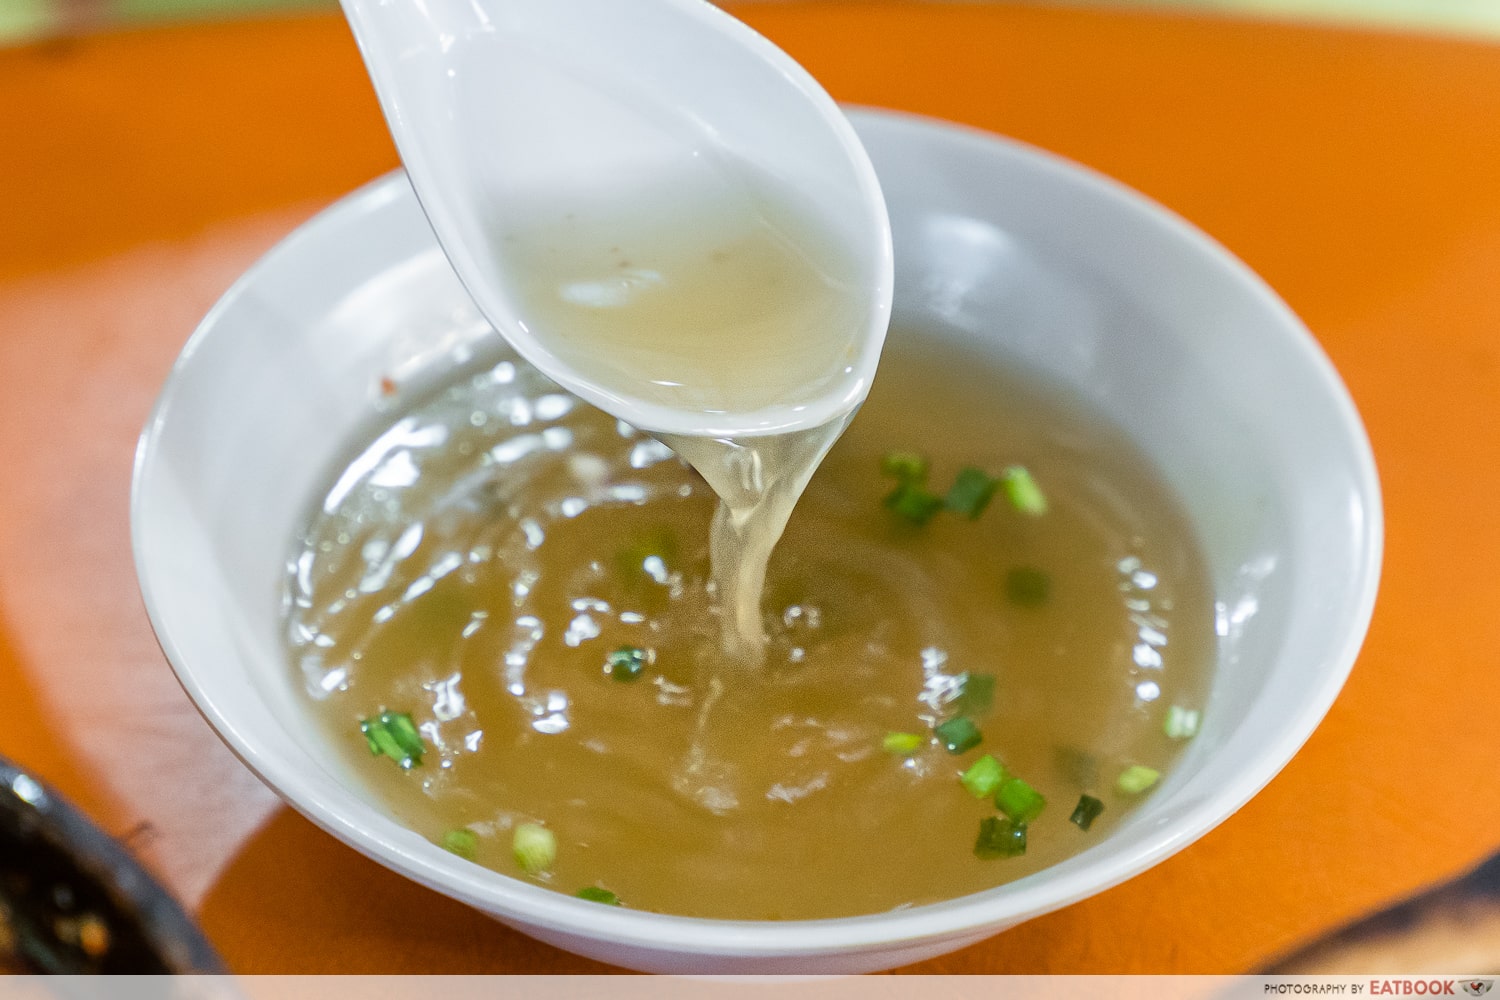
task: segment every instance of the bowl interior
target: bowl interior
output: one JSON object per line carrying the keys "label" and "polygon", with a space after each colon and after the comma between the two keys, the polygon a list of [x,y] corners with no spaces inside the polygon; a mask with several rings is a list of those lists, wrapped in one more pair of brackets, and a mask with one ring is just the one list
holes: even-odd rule
{"label": "bowl interior", "polygon": [[1201,732],[1178,767],[1124,825],[1080,855],[1027,879],[955,901],[894,914],[806,924],[737,924],[611,911],[475,869],[400,827],[365,799],[309,725],[282,650],[279,596],[290,540],[380,404],[383,377],[419,390],[492,350],[496,342],[443,258],[403,176],[384,177],[318,217],[259,262],[206,318],[179,361],[142,439],[137,461],[132,524],[138,569],[152,622],[187,692],[242,759],[313,821],[394,869],[572,949],[645,968],[671,966],[673,953],[767,959],[862,954],[851,968],[871,968],[943,950],[1115,884],[1187,844],[1237,809],[1287,761],[1322,718],[1352,664],[1372,609],[1380,558],[1381,514],[1372,458],[1356,413],[1330,365],[1295,317],[1254,275],[1196,230],[1117,184],[1033,149],[966,130],[886,113],[853,115],[887,195],[897,250],[896,327],[921,327],[1062,383],[1118,422],[1149,456],[1190,513],[1215,586],[1218,662]]}

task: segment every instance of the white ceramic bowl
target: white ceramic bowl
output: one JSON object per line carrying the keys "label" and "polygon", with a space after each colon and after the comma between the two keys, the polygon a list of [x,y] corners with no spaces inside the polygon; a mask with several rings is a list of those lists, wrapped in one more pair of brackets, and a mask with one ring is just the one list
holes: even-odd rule
{"label": "white ceramic bowl", "polygon": [[1060,379],[1120,421],[1184,501],[1205,551],[1218,601],[1218,664],[1201,731],[1174,772],[1119,828],[1077,856],[1021,881],[951,901],[881,915],[811,922],[716,922],[601,907],[471,866],[395,823],[348,778],[304,718],[281,645],[278,597],[286,552],[315,492],[370,418],[380,376],[435,381],[493,339],[445,262],[403,176],[391,175],[355,193],[303,227],[252,268],[208,315],[180,357],[139,444],[133,498],[133,541],[141,587],[159,639],[188,694],[244,763],[317,825],[383,864],[549,943],[638,970],[732,973],[850,972],[886,968],[946,952],[1119,883],[1189,844],[1231,814],[1280,770],[1319,723],[1351,668],[1371,615],[1379,568],[1383,523],[1373,458],[1356,412],[1330,364],[1293,314],[1254,274],[1196,229],[1118,184],[1047,154],[985,134],[920,119],[865,111],[852,115],[889,200],[897,255],[896,327],[926,318],[997,355]]}

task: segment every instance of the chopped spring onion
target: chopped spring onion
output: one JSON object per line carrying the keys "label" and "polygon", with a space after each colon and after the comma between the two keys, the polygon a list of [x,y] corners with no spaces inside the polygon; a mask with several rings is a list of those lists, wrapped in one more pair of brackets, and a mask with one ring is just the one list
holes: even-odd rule
{"label": "chopped spring onion", "polygon": [[425,749],[425,745],[419,732],[408,713],[386,713],[380,715],[380,720],[387,728],[396,741],[407,754],[419,759]]}
{"label": "chopped spring onion", "polygon": [[960,777],[961,784],[977,799],[987,798],[995,793],[1005,780],[1007,774],[1002,764],[992,755],[986,754],[974,762]]}
{"label": "chopped spring onion", "polygon": [[1045,496],[1029,471],[1023,466],[1009,466],[1002,472],[1001,485],[1009,502],[1017,511],[1032,516],[1041,516],[1047,512],[1048,504]]}
{"label": "chopped spring onion", "polygon": [[967,466],[959,472],[944,501],[945,507],[950,511],[967,516],[970,520],[977,519],[989,503],[1000,482],[977,467]]}
{"label": "chopped spring onion", "polygon": [[1017,824],[1007,819],[996,817],[989,817],[981,820],[978,837],[974,849],[974,854],[981,859],[1009,858],[1022,855],[1026,852],[1027,830],[1025,824]]}
{"label": "chopped spring onion", "polygon": [[993,704],[996,679],[992,674],[971,673],[964,674],[964,679],[958,693],[953,701],[954,708],[960,714],[971,718],[980,717],[988,713]]}
{"label": "chopped spring onion", "polygon": [[995,806],[1014,822],[1023,826],[1033,821],[1045,808],[1047,799],[1021,778],[1009,777],[1000,784],[995,794]]}
{"label": "chopped spring onion", "polygon": [[1068,819],[1082,830],[1087,831],[1104,809],[1104,805],[1102,801],[1092,796],[1085,794],[1080,797],[1078,804]]}
{"label": "chopped spring onion", "polygon": [[884,735],[882,743],[883,748],[886,752],[899,755],[909,755],[915,752],[926,742],[926,738],[920,734],[904,732],[890,732]]}
{"label": "chopped spring onion", "polygon": [[894,451],[886,454],[881,460],[881,473],[893,477],[904,483],[920,483],[926,480],[929,468],[927,458],[915,452]]}
{"label": "chopped spring onion", "polygon": [[925,525],[943,506],[943,499],[929,492],[919,484],[904,480],[896,489],[885,498],[884,505],[901,518],[917,526]]}
{"label": "chopped spring onion", "polygon": [[616,894],[608,890],[593,886],[588,886],[579,890],[576,894],[578,898],[607,905],[620,906],[620,900]]}
{"label": "chopped spring onion", "polygon": [[1141,765],[1132,765],[1120,774],[1116,782],[1116,789],[1123,794],[1131,795],[1140,794],[1156,784],[1160,777],[1160,773],[1155,769]]}
{"label": "chopped spring onion", "polygon": [[426,747],[410,716],[405,713],[383,712],[376,717],[360,720],[360,731],[365,737],[372,754],[376,756],[384,755],[395,761],[405,770],[421,764]]}
{"label": "chopped spring onion", "polygon": [[452,853],[469,860],[473,860],[475,856],[478,842],[477,836],[473,831],[466,828],[458,828],[447,831],[442,837],[441,846]]}
{"label": "chopped spring onion", "polygon": [[1202,715],[1198,710],[1187,709],[1177,705],[1169,707],[1164,723],[1163,730],[1167,737],[1176,740],[1182,740],[1192,738],[1198,731]]}
{"label": "chopped spring onion", "polygon": [[646,651],[638,647],[623,647],[610,652],[606,660],[605,672],[617,681],[633,681],[640,677],[643,673],[649,657]]}
{"label": "chopped spring onion", "polygon": [[980,744],[982,740],[982,734],[974,723],[966,717],[954,717],[935,727],[934,734],[950,754],[959,755]]}
{"label": "chopped spring onion", "polygon": [[391,733],[376,720],[360,723],[367,739],[367,743],[373,742],[377,749],[377,756],[384,755],[396,761],[404,768],[415,766],[412,758],[404,751]]}
{"label": "chopped spring onion", "polygon": [[523,823],[516,827],[513,834],[512,846],[514,857],[522,869],[529,875],[539,875],[551,869],[557,858],[557,843],[555,834],[545,827],[531,823]]}
{"label": "chopped spring onion", "polygon": [[1046,603],[1050,595],[1051,580],[1048,574],[1041,570],[1033,567],[1014,567],[1007,572],[1005,580],[1005,589],[1007,597],[1012,603],[1022,607],[1036,607]]}

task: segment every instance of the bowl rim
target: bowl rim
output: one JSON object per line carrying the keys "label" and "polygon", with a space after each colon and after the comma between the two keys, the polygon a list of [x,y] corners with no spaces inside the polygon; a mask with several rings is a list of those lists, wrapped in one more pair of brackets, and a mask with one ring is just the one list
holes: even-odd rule
{"label": "bowl rim", "polygon": [[137,443],[131,487],[131,545],[143,601],[157,640],[186,694],[232,752],[282,799],[316,825],[377,862],[439,892],[505,920],[545,930],[657,953],[730,955],[745,958],[855,954],[1000,928],[1061,908],[1124,882],[1196,841],[1231,816],[1283,769],[1324,718],[1352,669],[1373,615],[1383,555],[1384,515],[1373,451],[1355,405],[1328,356],[1289,306],[1242,261],[1195,225],[1121,182],[1057,154],[993,132],[922,115],[856,106],[847,108],[856,127],[896,129],[920,141],[950,141],[987,154],[1025,160],[1135,214],[1142,225],[1190,246],[1195,255],[1232,278],[1274,323],[1275,334],[1285,338],[1326,392],[1350,451],[1355,481],[1364,512],[1356,549],[1363,572],[1341,639],[1316,690],[1284,717],[1278,736],[1255,760],[1129,851],[1103,854],[1078,870],[1047,878],[1050,869],[995,888],[931,904],[859,916],[771,922],[688,917],[603,906],[467,864],[417,837],[426,849],[408,849],[400,834],[408,832],[371,805],[357,823],[298,790],[303,782],[296,770],[261,753],[182,655],[167,627],[143,533],[143,493],[155,461],[161,430],[190,360],[237,300],[253,289],[271,262],[321,238],[323,230],[411,195],[400,169],[373,180],[314,215],[254,262],[204,316],[173,365]]}

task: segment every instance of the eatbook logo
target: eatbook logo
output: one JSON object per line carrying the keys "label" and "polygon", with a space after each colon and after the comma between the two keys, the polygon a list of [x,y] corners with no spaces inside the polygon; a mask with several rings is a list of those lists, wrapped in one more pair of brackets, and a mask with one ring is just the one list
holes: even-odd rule
{"label": "eatbook logo", "polygon": [[1485,995],[1490,991],[1494,984],[1494,980],[1470,980],[1462,982],[1462,988],[1466,994],[1477,997]]}

